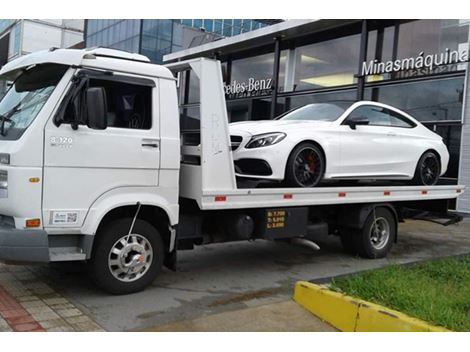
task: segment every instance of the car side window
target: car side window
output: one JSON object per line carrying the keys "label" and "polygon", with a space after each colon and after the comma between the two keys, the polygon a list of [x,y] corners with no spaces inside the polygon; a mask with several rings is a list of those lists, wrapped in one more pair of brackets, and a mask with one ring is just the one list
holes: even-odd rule
{"label": "car side window", "polygon": [[364,105],[357,108],[349,115],[348,119],[357,118],[366,118],[369,122],[370,126],[391,126],[390,116],[387,110],[381,107],[377,106],[368,106]]}
{"label": "car side window", "polygon": [[391,110],[389,110],[390,117],[392,126],[395,127],[412,128],[416,126],[416,125],[417,124],[410,120],[406,117],[398,113]]}

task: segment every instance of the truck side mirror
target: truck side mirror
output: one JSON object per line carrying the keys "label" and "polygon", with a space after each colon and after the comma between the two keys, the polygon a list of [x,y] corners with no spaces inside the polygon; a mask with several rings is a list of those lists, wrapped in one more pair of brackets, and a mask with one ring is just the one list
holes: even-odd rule
{"label": "truck side mirror", "polygon": [[106,92],[103,87],[91,87],[86,90],[86,106],[88,126],[93,129],[103,130],[107,128],[107,105]]}

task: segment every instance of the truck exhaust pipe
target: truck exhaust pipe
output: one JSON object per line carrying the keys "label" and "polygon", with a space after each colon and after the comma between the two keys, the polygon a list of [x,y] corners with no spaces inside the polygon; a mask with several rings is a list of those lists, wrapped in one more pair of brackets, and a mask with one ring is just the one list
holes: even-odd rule
{"label": "truck exhaust pipe", "polygon": [[304,238],[300,238],[296,237],[298,238],[292,238],[291,240],[291,244],[295,245],[304,246],[316,251],[320,250],[320,246],[314,242],[310,240]]}

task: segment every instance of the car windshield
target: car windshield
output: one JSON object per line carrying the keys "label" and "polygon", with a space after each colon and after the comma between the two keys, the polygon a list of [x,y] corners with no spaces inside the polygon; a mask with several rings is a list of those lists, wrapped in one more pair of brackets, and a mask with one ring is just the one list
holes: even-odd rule
{"label": "car windshield", "polygon": [[63,65],[52,64],[36,65],[22,73],[11,85],[7,92],[0,100],[0,140],[15,140],[19,138],[29,126],[36,117],[63,76],[68,67]]}
{"label": "car windshield", "polygon": [[333,121],[339,118],[354,102],[329,102],[327,103],[315,103],[306,105],[295,109],[290,111],[279,117],[279,119],[284,120],[300,120],[323,121]]}

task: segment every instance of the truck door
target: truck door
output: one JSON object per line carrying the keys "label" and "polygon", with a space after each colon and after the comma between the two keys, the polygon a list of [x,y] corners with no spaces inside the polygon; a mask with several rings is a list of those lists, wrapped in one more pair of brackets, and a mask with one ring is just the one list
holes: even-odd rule
{"label": "truck door", "polygon": [[[71,87],[54,118],[50,119],[45,129],[45,149],[43,184],[43,217],[45,227],[80,227],[89,208],[98,197],[119,187],[146,187],[157,186],[159,182],[160,150],[160,139],[158,93],[158,80],[130,76],[95,73],[86,73],[82,71]],[[87,87],[103,87],[106,93],[107,107],[107,127],[102,130],[88,128],[84,112],[85,108],[84,94]]]}

